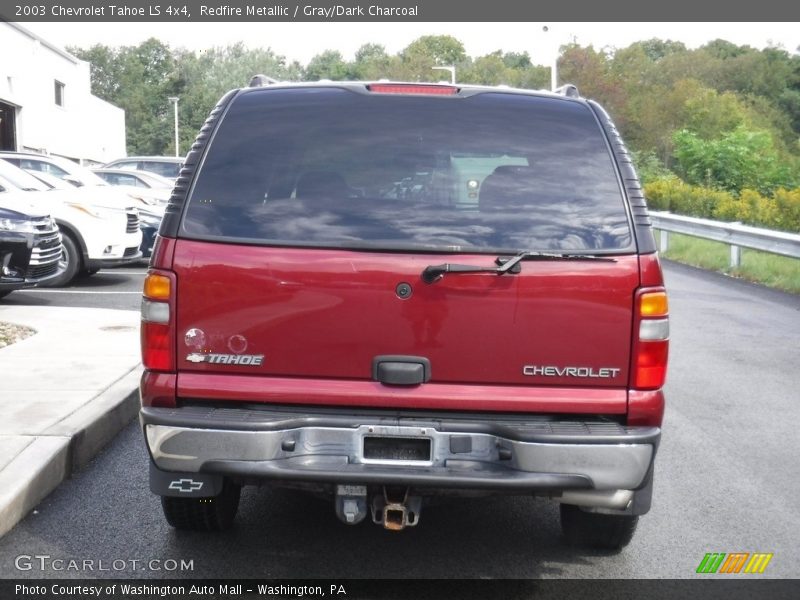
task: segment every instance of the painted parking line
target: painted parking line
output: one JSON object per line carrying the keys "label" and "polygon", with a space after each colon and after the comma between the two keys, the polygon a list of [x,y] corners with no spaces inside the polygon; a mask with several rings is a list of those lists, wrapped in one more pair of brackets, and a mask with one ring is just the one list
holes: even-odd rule
{"label": "painted parking line", "polygon": [[125,271],[117,270],[113,270],[105,269],[97,272],[96,274],[112,274],[121,275],[119,274],[126,275],[146,275],[148,271],[133,271],[123,270]]}

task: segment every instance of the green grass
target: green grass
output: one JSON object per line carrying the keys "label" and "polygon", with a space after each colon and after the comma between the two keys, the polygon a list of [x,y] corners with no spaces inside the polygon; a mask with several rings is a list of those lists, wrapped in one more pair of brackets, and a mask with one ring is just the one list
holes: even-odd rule
{"label": "green grass", "polygon": [[[661,254],[667,259],[723,273],[800,295],[800,260],[744,248],[741,249],[742,265],[737,268],[729,268],[730,250],[727,244],[702,239],[674,233],[670,233],[668,251]],[[656,231],[656,240],[660,247],[660,232]]]}

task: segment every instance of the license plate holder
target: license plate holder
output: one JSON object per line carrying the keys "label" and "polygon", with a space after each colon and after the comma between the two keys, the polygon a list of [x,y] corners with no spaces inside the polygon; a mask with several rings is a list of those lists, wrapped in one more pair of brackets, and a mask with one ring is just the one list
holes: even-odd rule
{"label": "license plate holder", "polygon": [[363,458],[368,461],[416,463],[429,463],[431,459],[431,439],[427,437],[372,436],[364,436],[363,441]]}

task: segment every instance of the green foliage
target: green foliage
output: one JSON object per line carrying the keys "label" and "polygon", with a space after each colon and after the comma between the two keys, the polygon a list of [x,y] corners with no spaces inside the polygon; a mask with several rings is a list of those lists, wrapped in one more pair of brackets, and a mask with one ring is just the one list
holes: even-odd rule
{"label": "green foliage", "polygon": [[751,188],[767,193],[779,187],[791,187],[798,184],[792,177],[790,165],[781,161],[768,132],[748,129],[742,125],[718,138],[709,140],[703,139],[697,134],[685,129],[676,132],[673,137],[679,173],[687,182],[697,185],[704,185],[737,193],[745,188]]}
{"label": "green foliage", "polygon": [[800,260],[748,249],[742,249],[742,266],[733,268],[729,266],[730,248],[727,244],[673,233],[669,234],[669,249],[662,254],[668,259],[729,274],[738,277],[795,293],[800,293]]}
{"label": "green foliage", "polygon": [[463,44],[454,37],[446,35],[428,35],[419,38],[411,43],[402,51],[401,55],[404,61],[410,61],[421,60],[440,65],[452,65],[460,63],[467,59]]}
{"label": "green foliage", "polygon": [[362,80],[367,81],[380,79],[389,77],[388,73],[393,69],[392,64],[398,60],[388,55],[385,50],[384,46],[376,44],[365,44],[358,49],[355,55],[355,60],[350,69],[355,80]]}
{"label": "green foliage", "polygon": [[126,110],[127,150],[129,154],[174,155],[173,107],[167,97],[174,96],[179,98],[179,120],[180,148],[183,154],[187,151],[211,109],[223,94],[229,90],[246,85],[254,74],[263,73],[278,79],[298,79],[303,68],[297,63],[287,65],[284,58],[267,49],[248,50],[241,43],[222,48],[213,48],[197,54],[182,50],[173,51],[166,45],[152,38],[136,46],[129,46],[113,49],[102,46],[93,46],[87,50],[70,49],[75,55],[91,63],[92,93]]}
{"label": "green foliage", "polygon": [[705,218],[713,218],[716,207],[725,199],[731,197],[729,193],[699,186],[693,186],[676,179],[661,179],[645,185],[645,194],[651,209],[662,210],[684,215]]}
{"label": "green foliage", "polygon": [[738,196],[726,191],[700,186],[693,186],[674,178],[657,180],[646,184],[644,188],[649,207],[654,210],[662,210],[684,215],[730,222],[740,222],[754,226],[800,233],[800,188],[790,190],[779,188],[770,196],[765,196],[752,189],[745,189]]}
{"label": "green foliage", "polygon": [[676,177],[674,173],[665,167],[659,157],[653,151],[631,151],[631,155],[642,185],[649,183],[666,179],[675,179]]}
{"label": "green foliage", "polygon": [[73,50],[79,58],[95,61],[92,68],[92,91],[100,97],[124,109],[126,113],[127,149],[130,154],[161,154],[171,141],[170,106],[167,97],[171,95],[175,87],[174,72],[175,61],[169,47],[153,37],[138,45],[112,49],[94,45],[88,51]]}
{"label": "green foliage", "polygon": [[[633,153],[644,182],[655,183],[673,172],[693,184],[731,191],[738,198],[747,188],[769,197],[782,187],[790,189],[800,184],[800,56],[779,48],[755,49],[718,39],[691,51],[678,41],[650,39],[619,49],[598,49],[571,44],[560,48],[559,83],[575,83],[583,95],[600,101],[611,114]],[[414,40],[400,52],[390,55],[380,43],[363,44],[352,60],[331,49],[314,56],[306,66],[290,62],[268,49],[249,49],[240,44],[198,52],[174,49],[152,38],[136,46],[113,48],[98,45],[70,51],[91,63],[92,92],[126,110],[128,153],[173,154],[172,96],[179,97],[180,150],[186,151],[213,105],[227,90],[245,85],[257,72],[282,80],[357,80],[436,81],[448,78],[448,74],[431,67],[455,65],[457,83],[500,84],[529,89],[548,89],[550,84],[550,68],[535,64],[529,53],[495,51],[480,57],[468,57],[461,41],[448,35],[427,35]]]}
{"label": "green foliage", "polygon": [[340,80],[345,80],[350,79],[348,66],[345,62],[340,52],[328,50],[313,57],[309,63],[305,70],[304,79],[308,81],[316,81],[321,79]]}
{"label": "green foliage", "polygon": [[573,44],[563,48],[558,64],[559,84],[567,82],[575,84],[583,96],[595,99],[602,103],[609,112],[614,115],[617,126],[624,128],[627,121],[626,114],[622,109],[628,101],[628,91],[621,81],[620,76],[613,68],[609,55],[601,51],[597,51],[591,46],[585,48]]}
{"label": "green foliage", "polygon": [[681,42],[677,42],[670,40],[662,40],[653,38],[652,39],[634,43],[630,47],[640,47],[645,54],[651,61],[656,62],[669,55],[673,54],[686,52],[686,46]]}

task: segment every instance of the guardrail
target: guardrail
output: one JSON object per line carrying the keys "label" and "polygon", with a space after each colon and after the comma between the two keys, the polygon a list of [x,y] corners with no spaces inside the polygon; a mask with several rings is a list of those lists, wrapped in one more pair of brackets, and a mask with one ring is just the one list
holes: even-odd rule
{"label": "guardrail", "polygon": [[794,258],[800,258],[800,235],[747,226],[737,222],[727,223],[657,211],[649,211],[654,228],[660,230],[660,248],[663,253],[669,246],[669,233],[672,232],[730,244],[730,267],[741,266],[741,248],[744,247]]}

